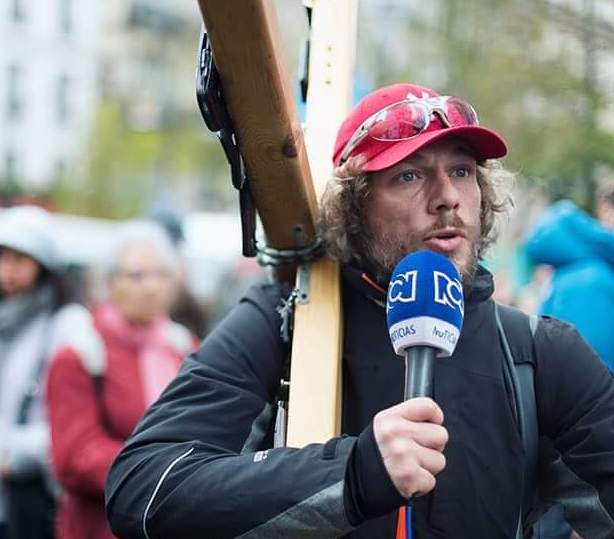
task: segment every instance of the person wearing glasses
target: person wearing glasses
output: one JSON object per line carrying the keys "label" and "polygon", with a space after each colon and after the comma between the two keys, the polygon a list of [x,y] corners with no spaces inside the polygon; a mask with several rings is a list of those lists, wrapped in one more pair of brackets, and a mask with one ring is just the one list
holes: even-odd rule
{"label": "person wearing glasses", "polygon": [[[155,407],[144,416],[111,468],[106,488],[107,512],[113,531],[123,539],[285,538],[426,539],[519,539],[530,536],[531,506],[525,504],[525,455],[503,369],[507,358],[497,332],[492,276],[479,262],[496,237],[495,216],[507,207],[499,185],[510,177],[496,161],[507,153],[503,137],[479,124],[475,110],[465,100],[440,95],[424,86],[402,83],[375,90],[356,105],[339,129],[333,153],[333,174],[321,201],[320,233],[328,245],[328,254],[341,262],[344,332],[343,361],[342,436],[301,448],[273,447],[274,407],[290,346],[280,337],[282,302],[291,292],[278,284],[256,284],[187,361]],[[532,338],[527,325],[528,347],[535,361],[534,379],[539,432],[550,440],[562,457],[560,466],[575,489],[566,490],[569,510],[584,511],[578,530],[588,537],[614,537],[614,382],[607,370],[573,328],[554,319],[541,319]],[[402,257],[423,248],[448,256],[462,275],[465,301],[465,322],[453,357],[435,362],[434,397],[403,400],[404,366],[391,347],[386,324],[386,290],[393,268]]]}
{"label": "person wearing glasses", "polygon": [[104,514],[104,482],[111,463],[143,413],[157,398],[167,384],[176,374],[185,355],[192,351],[196,343],[189,331],[169,319],[168,310],[172,298],[176,265],[175,251],[163,231],[151,223],[130,223],[118,234],[117,243],[108,260],[108,300],[95,307],[89,320],[83,318],[75,329],[76,335],[70,344],[58,350],[51,362],[47,386],[47,398],[51,431],[51,458],[55,474],[63,490],[57,521],[57,536],[65,539],[109,539],[113,537]]}

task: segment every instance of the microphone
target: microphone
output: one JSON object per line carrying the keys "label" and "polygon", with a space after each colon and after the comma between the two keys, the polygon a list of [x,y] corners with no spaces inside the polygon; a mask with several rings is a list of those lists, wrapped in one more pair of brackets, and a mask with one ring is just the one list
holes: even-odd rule
{"label": "microphone", "polygon": [[408,255],[401,260],[394,269],[388,288],[387,303],[387,320],[390,338],[396,354],[405,357],[405,400],[421,396],[433,397],[433,363],[435,357],[449,357],[453,353],[462,327],[464,312],[464,302],[462,286],[459,274],[452,262],[440,254],[425,249]]}

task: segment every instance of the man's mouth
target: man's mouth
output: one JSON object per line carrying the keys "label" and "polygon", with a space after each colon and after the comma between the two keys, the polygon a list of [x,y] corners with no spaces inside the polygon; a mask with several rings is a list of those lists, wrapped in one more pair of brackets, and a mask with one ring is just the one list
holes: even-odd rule
{"label": "man's mouth", "polygon": [[462,229],[451,227],[444,227],[428,233],[422,241],[427,248],[444,253],[451,253],[457,250],[462,245],[466,238],[466,234]]}

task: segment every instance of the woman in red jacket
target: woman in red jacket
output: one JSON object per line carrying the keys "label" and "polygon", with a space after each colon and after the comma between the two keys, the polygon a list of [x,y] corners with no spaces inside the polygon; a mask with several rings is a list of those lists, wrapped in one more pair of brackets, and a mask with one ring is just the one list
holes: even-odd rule
{"label": "woman in red jacket", "polygon": [[195,347],[196,341],[185,328],[171,321],[167,315],[172,295],[176,260],[173,249],[164,234],[153,225],[130,225],[121,237],[111,261],[108,277],[108,301],[93,309],[92,315],[84,311],[81,316],[72,318],[74,338],[70,345],[59,350],[52,361],[48,378],[47,397],[51,430],[51,451],[53,468],[63,491],[57,524],[58,537],[62,539],[109,539],[113,537],[105,518],[103,493],[107,470],[139,419],[178,371],[183,357]]}

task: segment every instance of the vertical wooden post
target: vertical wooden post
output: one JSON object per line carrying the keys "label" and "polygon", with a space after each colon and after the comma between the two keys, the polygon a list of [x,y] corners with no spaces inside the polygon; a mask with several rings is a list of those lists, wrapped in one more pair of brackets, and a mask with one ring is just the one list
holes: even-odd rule
{"label": "vertical wooden post", "polygon": [[[338,265],[326,257],[311,264],[309,268],[309,300],[305,303],[297,303],[292,348],[287,444],[297,448],[313,442],[321,442],[339,434],[341,422],[341,398],[342,316]],[[306,126],[306,144],[316,195],[321,195],[332,170],[332,155],[336,132],[352,103],[357,11],[356,0],[313,0],[310,58]]]}

